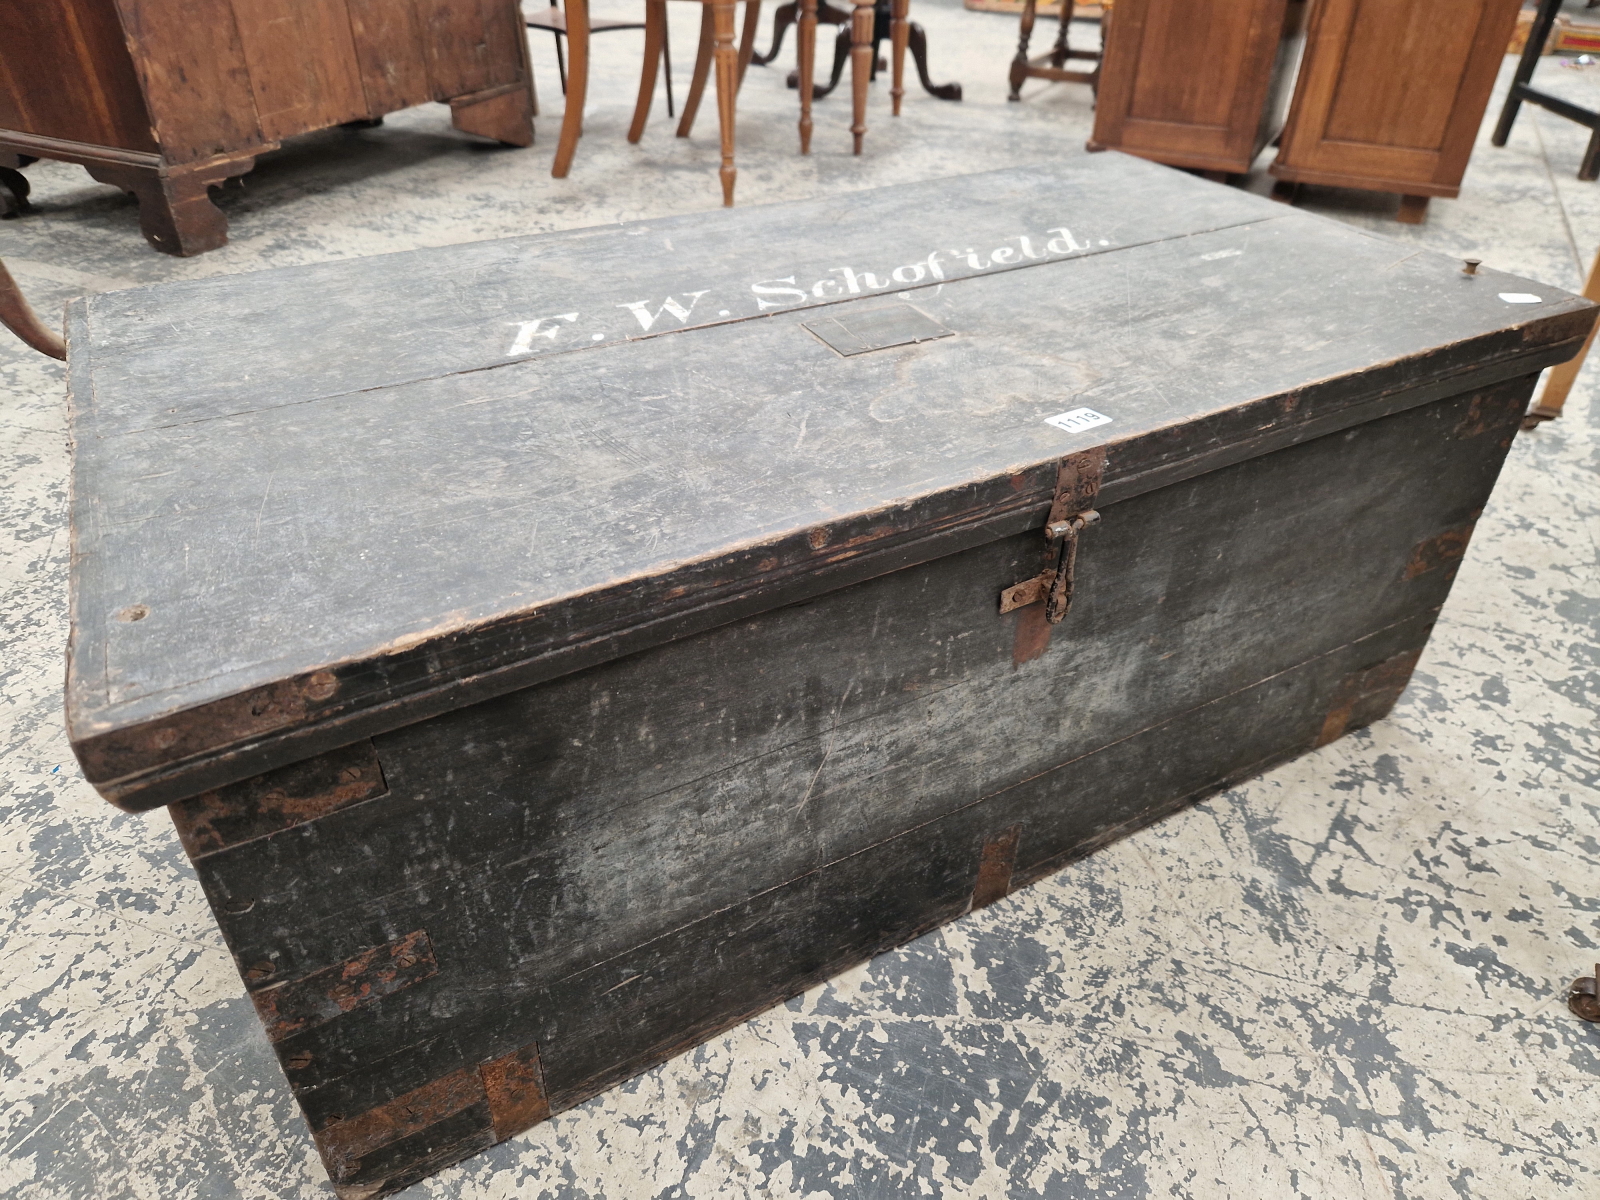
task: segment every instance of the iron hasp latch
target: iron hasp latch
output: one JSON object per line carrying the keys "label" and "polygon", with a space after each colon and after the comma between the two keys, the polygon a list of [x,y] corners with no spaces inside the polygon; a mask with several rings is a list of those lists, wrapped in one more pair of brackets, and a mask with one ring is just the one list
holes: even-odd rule
{"label": "iron hasp latch", "polygon": [[1052,625],[1059,623],[1070,609],[1073,596],[1079,536],[1084,529],[1100,521],[1099,513],[1091,507],[1098,493],[1103,473],[1105,453],[1103,448],[1066,457],[1060,466],[1056,493],[1045,528],[1047,545],[1045,569],[1038,575],[1004,590],[1000,597],[1000,612],[1004,614],[1025,606],[1044,601],[1046,622]]}

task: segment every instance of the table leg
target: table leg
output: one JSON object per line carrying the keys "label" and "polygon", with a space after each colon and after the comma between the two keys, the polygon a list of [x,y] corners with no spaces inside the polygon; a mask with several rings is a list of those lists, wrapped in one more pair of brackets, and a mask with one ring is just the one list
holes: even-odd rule
{"label": "table leg", "polygon": [[640,87],[634,114],[627,137],[628,142],[637,144],[640,140],[652,105],[658,67],[666,35],[666,0],[646,0],[644,62],[641,72]]}
{"label": "table leg", "polygon": [[569,171],[582,130],[583,111],[586,101],[587,81],[589,62],[589,17],[587,0],[567,0],[565,7],[569,59],[565,110],[556,153],[551,172],[554,178],[565,178]]}
{"label": "table leg", "polygon": [[890,28],[892,51],[892,84],[891,89],[892,115],[898,117],[901,113],[904,90],[904,66],[909,33],[909,0],[891,0],[891,19]]}
{"label": "table leg", "polygon": [[938,99],[959,102],[963,96],[962,86],[959,82],[940,85],[932,82],[928,72],[926,33],[918,23],[907,21],[907,43],[922,86],[926,92]]}
{"label": "table leg", "polygon": [[799,70],[799,88],[800,108],[799,129],[801,155],[809,154],[813,126],[812,113],[814,82],[817,21],[817,0],[799,0],[799,17],[797,33]]}
{"label": "table leg", "polygon": [[859,156],[862,152],[864,135],[867,130],[865,118],[869,85],[872,72],[874,49],[873,38],[875,19],[874,0],[855,0],[851,26],[851,57],[853,116],[851,128],[854,144],[853,153]]}
{"label": "table leg", "polygon": [[786,29],[797,21],[798,3],[794,0],[780,6],[775,12],[773,35],[769,52],[764,55],[757,53],[753,55],[752,61],[759,65],[768,65],[778,56]]}
{"label": "table leg", "polygon": [[735,127],[735,109],[739,77],[739,55],[734,46],[735,0],[714,0],[710,5],[713,22],[713,55],[715,62],[717,97],[721,138],[721,159],[720,176],[725,206],[732,206],[736,176],[734,163]]}

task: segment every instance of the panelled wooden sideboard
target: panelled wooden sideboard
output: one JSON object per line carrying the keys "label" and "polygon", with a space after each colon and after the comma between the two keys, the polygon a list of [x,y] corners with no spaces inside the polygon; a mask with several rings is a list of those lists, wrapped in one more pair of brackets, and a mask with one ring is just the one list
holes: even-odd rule
{"label": "panelled wooden sideboard", "polygon": [[1305,55],[1279,154],[1269,170],[1279,179],[1278,197],[1291,199],[1295,186],[1303,182],[1401,193],[1400,221],[1421,222],[1431,196],[1456,197],[1520,5],[1520,0],[1317,0],[1312,12]]}
{"label": "panelled wooden sideboard", "polygon": [[1221,173],[1243,173],[1281,127],[1302,40],[1305,0],[1119,0],[1107,22],[1091,150],[1115,149],[1175,166]]}
{"label": "panelled wooden sideboard", "polygon": [[250,171],[256,157],[292,135],[383,114],[429,101],[448,101],[456,128],[519,147],[532,144],[533,92],[518,0],[33,0],[0,5],[0,165],[17,165],[19,155],[81,163],[95,177],[137,196],[142,230],[153,246],[171,254],[194,255],[226,243],[227,220],[208,197],[207,188]]}

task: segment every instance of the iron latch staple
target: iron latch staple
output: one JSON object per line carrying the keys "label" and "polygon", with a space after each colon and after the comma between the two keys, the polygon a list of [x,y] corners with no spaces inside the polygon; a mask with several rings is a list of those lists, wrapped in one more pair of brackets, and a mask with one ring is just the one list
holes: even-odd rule
{"label": "iron latch staple", "polygon": [[1100,519],[1098,511],[1090,510],[1047,527],[1047,538],[1054,543],[1060,543],[1058,559],[1047,595],[1045,616],[1048,623],[1057,624],[1064,618],[1071,606],[1080,532]]}
{"label": "iron latch staple", "polygon": [[1083,529],[1100,521],[1100,514],[1090,506],[1098,493],[1105,461],[1105,451],[1101,449],[1068,456],[1060,465],[1056,493],[1045,528],[1047,550],[1045,570],[1035,577],[1004,590],[999,598],[1001,614],[1041,601],[1045,603],[1045,620],[1052,625],[1060,623],[1070,609],[1073,596],[1079,535]]}
{"label": "iron latch staple", "polygon": [[1100,518],[1098,511],[1090,510],[1046,526],[1045,534],[1051,549],[1051,560],[1045,571],[1036,577],[1007,589],[1001,594],[1000,609],[1002,614],[1042,600],[1046,603],[1045,616],[1048,623],[1058,625],[1070,609],[1073,595],[1079,535],[1083,529],[1098,522]]}

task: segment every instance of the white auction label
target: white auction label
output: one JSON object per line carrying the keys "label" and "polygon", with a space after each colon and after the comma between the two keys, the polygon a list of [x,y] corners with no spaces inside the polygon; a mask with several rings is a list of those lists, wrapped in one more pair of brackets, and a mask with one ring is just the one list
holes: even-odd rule
{"label": "white auction label", "polygon": [[1087,407],[1081,407],[1045,419],[1045,423],[1055,426],[1068,432],[1078,432],[1111,422],[1112,418]]}
{"label": "white auction label", "polygon": [[1537,295],[1528,293],[1508,293],[1499,293],[1499,298],[1504,302],[1512,304],[1532,304],[1541,302],[1541,297]]}

